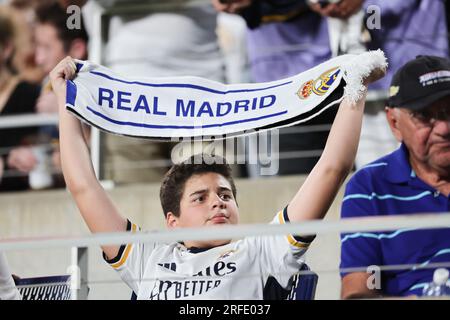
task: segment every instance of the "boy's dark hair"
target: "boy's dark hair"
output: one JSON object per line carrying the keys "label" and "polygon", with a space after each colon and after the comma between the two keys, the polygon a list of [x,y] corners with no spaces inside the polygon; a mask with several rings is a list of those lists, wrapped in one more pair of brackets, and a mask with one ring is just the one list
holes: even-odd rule
{"label": "boy's dark hair", "polygon": [[67,20],[69,16],[64,8],[56,2],[54,3],[46,3],[37,7],[36,10],[36,15],[37,21],[41,24],[49,24],[57,30],[58,37],[62,42],[65,50],[67,53],[70,49],[71,44],[75,39],[79,39],[84,40],[87,44],[88,40],[88,35],[85,28],[82,15],[80,15],[80,28],[69,29],[67,26]]}
{"label": "boy's dark hair", "polygon": [[167,212],[172,212],[175,216],[179,217],[180,213],[180,202],[183,194],[186,181],[194,175],[198,175],[208,173],[216,173],[222,175],[230,184],[234,198],[236,198],[236,187],[232,175],[232,171],[224,158],[217,156],[213,157],[205,154],[193,155],[187,160],[181,163],[173,165],[166,174],[161,185],[160,192],[160,199],[165,217],[167,217]]}

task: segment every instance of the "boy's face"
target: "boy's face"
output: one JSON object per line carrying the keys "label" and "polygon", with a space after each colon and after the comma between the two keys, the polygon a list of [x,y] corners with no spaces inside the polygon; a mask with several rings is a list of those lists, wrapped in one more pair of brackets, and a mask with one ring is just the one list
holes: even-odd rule
{"label": "boy's face", "polygon": [[[237,224],[239,216],[236,200],[233,195],[230,183],[221,175],[216,173],[206,173],[191,176],[186,182],[180,202],[180,215],[177,217],[171,213],[168,213],[166,221],[169,228],[189,227],[194,228],[205,226],[233,224]],[[212,240],[210,241],[185,241],[186,247],[210,247],[222,245],[230,242],[230,240]]]}

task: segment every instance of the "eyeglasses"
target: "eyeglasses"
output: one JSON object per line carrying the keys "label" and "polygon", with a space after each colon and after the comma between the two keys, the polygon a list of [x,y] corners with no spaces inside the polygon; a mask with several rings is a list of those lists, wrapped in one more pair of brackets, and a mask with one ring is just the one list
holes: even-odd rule
{"label": "eyeglasses", "polygon": [[445,108],[441,108],[432,110],[427,109],[419,111],[407,111],[410,116],[413,120],[415,122],[422,125],[426,125],[430,126],[434,125],[437,121],[450,121],[450,108],[448,107],[443,107]]}

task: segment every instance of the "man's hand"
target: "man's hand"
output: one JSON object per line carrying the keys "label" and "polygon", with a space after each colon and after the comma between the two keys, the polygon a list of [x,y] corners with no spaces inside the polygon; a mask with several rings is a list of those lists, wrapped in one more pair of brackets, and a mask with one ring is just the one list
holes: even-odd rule
{"label": "man's hand", "polygon": [[9,167],[17,170],[24,173],[28,173],[34,169],[37,164],[37,160],[32,150],[32,148],[28,147],[19,147],[10,151],[7,161]]}
{"label": "man's hand", "polygon": [[66,57],[58,63],[58,64],[50,73],[50,78],[53,90],[56,95],[57,101],[61,101],[60,106],[64,107],[65,103],[66,80],[71,80],[75,77],[76,73],[76,65],[74,60],[70,57]]}
{"label": "man's hand", "polygon": [[57,113],[58,111],[57,98],[54,92],[50,91],[51,92],[43,92],[39,97],[37,101],[36,107],[36,111],[39,113]]}
{"label": "man's hand", "polygon": [[245,8],[251,5],[253,1],[254,0],[212,0],[212,3],[216,11],[222,12],[231,13],[235,14],[238,13]]}
{"label": "man's hand", "polygon": [[338,18],[345,19],[349,18],[351,16],[356,13],[362,8],[363,0],[341,0],[337,5],[337,11],[336,13]]}
{"label": "man's hand", "polygon": [[370,274],[365,272],[355,272],[346,275],[343,277],[341,285],[341,299],[360,299],[381,298],[381,291],[374,289],[370,289],[367,285]]}
{"label": "man's hand", "polygon": [[356,13],[362,8],[363,0],[342,0],[336,3],[331,3],[323,7],[318,3],[312,2],[308,2],[312,10],[318,13],[323,16],[337,18],[342,19],[346,19]]}

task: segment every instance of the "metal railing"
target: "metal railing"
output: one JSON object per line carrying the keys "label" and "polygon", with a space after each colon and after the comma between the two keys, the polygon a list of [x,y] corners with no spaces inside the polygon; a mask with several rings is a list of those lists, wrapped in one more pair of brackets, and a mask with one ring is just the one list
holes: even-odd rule
{"label": "metal railing", "polygon": [[[335,233],[375,232],[383,230],[383,232],[404,229],[410,230],[423,229],[442,229],[450,226],[450,213],[436,213],[434,214],[413,214],[405,216],[386,216],[351,218],[334,221],[303,221],[299,223],[292,223],[279,225],[275,224],[263,224],[241,225],[200,228],[188,228],[130,233],[132,232],[99,233],[86,236],[56,237],[47,237],[0,239],[0,251],[65,248],[71,248],[71,261],[70,272],[72,279],[71,287],[72,291],[71,297],[75,300],[83,300],[88,298],[88,284],[110,284],[118,282],[118,280],[94,281],[89,280],[88,271],[88,246],[120,245],[126,243],[169,243],[177,241],[221,239],[239,239],[244,237],[293,234],[312,235],[326,235]],[[442,261],[438,263],[426,263],[389,265],[379,266],[379,271],[412,270],[450,266],[449,262]],[[338,269],[342,272],[367,272],[367,267]],[[339,271],[325,268],[314,272],[328,273]],[[135,281],[153,281],[152,277],[144,279],[135,279]],[[251,274],[245,274],[245,276],[256,276]]]}

